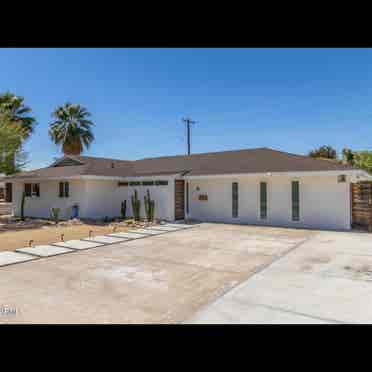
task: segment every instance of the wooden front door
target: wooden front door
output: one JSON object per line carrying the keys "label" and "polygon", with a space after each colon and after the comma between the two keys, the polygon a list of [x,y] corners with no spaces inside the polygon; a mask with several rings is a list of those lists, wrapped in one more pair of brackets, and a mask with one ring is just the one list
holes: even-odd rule
{"label": "wooden front door", "polygon": [[184,191],[185,184],[184,180],[175,180],[175,219],[178,220],[182,220],[185,218],[184,207],[185,209],[185,205],[184,196],[185,198]]}

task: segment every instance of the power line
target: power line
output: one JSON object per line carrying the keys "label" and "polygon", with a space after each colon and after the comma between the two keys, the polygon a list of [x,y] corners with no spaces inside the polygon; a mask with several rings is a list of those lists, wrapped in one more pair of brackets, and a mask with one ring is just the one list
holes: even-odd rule
{"label": "power line", "polygon": [[190,136],[190,127],[191,125],[196,123],[197,122],[189,118],[183,118],[182,121],[186,124],[187,130],[187,139],[188,155],[192,154],[191,153]]}

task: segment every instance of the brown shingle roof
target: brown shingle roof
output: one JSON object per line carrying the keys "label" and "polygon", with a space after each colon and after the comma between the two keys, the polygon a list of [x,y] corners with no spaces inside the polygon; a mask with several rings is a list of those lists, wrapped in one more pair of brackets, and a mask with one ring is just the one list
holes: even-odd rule
{"label": "brown shingle roof", "polygon": [[210,175],[244,173],[289,172],[316,171],[333,171],[351,170],[356,169],[336,161],[321,159],[315,159],[310,157],[288,153],[267,148],[252,149],[194,154],[188,156],[182,155],[142,159],[134,161],[121,160],[81,156],[69,157],[80,161],[83,165],[77,165],[58,167],[52,166],[32,171],[19,173],[12,178],[42,178],[67,177],[83,175],[129,177],[185,173],[189,175]]}

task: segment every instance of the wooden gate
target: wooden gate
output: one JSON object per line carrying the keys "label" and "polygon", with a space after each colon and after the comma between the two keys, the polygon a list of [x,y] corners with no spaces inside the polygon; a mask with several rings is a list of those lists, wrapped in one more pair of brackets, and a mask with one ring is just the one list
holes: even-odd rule
{"label": "wooden gate", "polygon": [[185,217],[184,209],[185,205],[184,194],[184,189],[185,185],[184,184],[184,180],[175,180],[175,219],[178,220],[183,220]]}
{"label": "wooden gate", "polygon": [[372,232],[372,182],[368,181],[363,181],[365,182],[360,182],[351,184],[351,199],[352,221],[352,227],[355,228],[369,230],[367,231]]}

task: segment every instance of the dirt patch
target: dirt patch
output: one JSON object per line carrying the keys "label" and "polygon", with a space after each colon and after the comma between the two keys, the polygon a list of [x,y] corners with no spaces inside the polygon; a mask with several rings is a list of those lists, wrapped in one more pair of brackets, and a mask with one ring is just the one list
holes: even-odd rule
{"label": "dirt patch", "polygon": [[31,239],[34,245],[38,245],[49,244],[61,241],[62,234],[65,241],[69,240],[85,238],[91,234],[91,236],[110,234],[114,232],[124,232],[134,228],[140,228],[148,226],[150,224],[142,222],[138,223],[118,222],[113,222],[107,223],[99,221],[83,221],[79,220],[61,221],[56,225],[53,221],[37,219],[27,219],[24,221],[0,219],[0,251],[10,250],[27,247]]}

